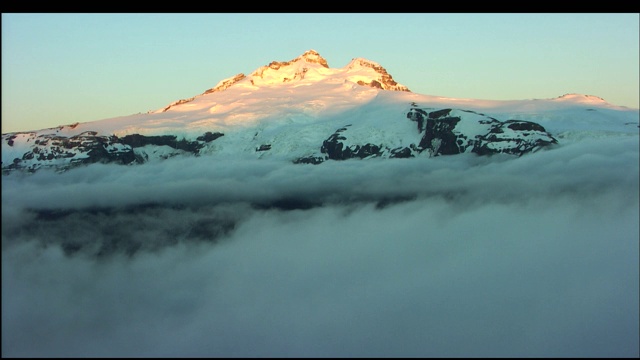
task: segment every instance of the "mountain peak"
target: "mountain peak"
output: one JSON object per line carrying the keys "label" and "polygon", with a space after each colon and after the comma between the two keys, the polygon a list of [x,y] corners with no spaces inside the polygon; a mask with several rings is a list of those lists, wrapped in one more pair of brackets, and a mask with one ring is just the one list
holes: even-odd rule
{"label": "mountain peak", "polygon": [[568,93],[550,100],[554,101],[573,104],[583,106],[598,106],[617,107],[611,104],[604,99],[600,97],[594,95],[590,95],[577,93]]}
{"label": "mountain peak", "polygon": [[358,81],[358,84],[375,87],[386,90],[411,92],[406,86],[397,83],[387,71],[386,69],[376,62],[363,58],[358,58],[353,58],[351,62],[346,67],[347,71],[357,71],[363,69],[371,69],[378,75],[378,79],[367,82]]}
{"label": "mountain peak", "polygon": [[[274,69],[280,73],[287,73],[293,71],[294,78],[300,79],[304,78],[304,74],[309,68],[308,64],[312,65],[317,64],[324,68],[329,68],[327,61],[315,50],[312,49],[305,52],[301,55],[289,61],[273,61],[267,65],[259,68],[250,75],[253,77],[259,77],[263,80],[265,72],[272,73]],[[282,82],[290,81],[293,78],[284,77]],[[283,80],[288,79],[290,80]]]}
{"label": "mountain peak", "polygon": [[[307,85],[316,82],[332,82],[336,84],[342,84],[346,82],[351,82],[363,86],[386,90],[411,92],[407,87],[396,82],[383,66],[373,61],[358,57],[353,59],[348,65],[342,68],[330,68],[326,60],[315,50],[311,49],[306,51],[301,55],[289,61],[273,61],[266,65],[258,68],[247,76],[242,72],[219,82],[216,86],[205,91],[202,95],[206,95],[218,92],[222,92],[231,87],[238,85],[253,89],[260,87],[280,86],[281,84],[304,81]],[[177,106],[192,102],[197,96],[176,101],[157,111],[165,112]]]}
{"label": "mountain peak", "polygon": [[350,69],[361,67],[366,67],[376,69],[382,69],[382,71],[386,72],[382,66],[375,62],[361,57],[356,57],[358,58],[353,58],[349,64],[346,66]]}
{"label": "mountain peak", "polygon": [[321,65],[326,68],[329,68],[327,61],[316,51],[312,49],[310,49],[294,60],[293,61],[300,59],[310,63],[316,63]]}
{"label": "mountain peak", "polygon": [[322,81],[331,78],[336,79],[340,78],[346,81],[351,81],[360,85],[386,90],[397,91],[410,91],[407,87],[396,83],[384,67],[373,61],[362,58],[355,58],[346,66],[342,68],[330,68],[326,60],[315,50],[311,49],[306,51],[301,55],[289,61],[273,61],[267,65],[259,68],[251,74],[247,80],[252,86],[269,86],[296,81]]}
{"label": "mountain peak", "polygon": [[607,101],[602,98],[597,96],[591,95],[582,94],[574,93],[568,93],[563,95],[556,98],[555,100],[567,101],[568,100],[577,102],[582,103],[600,103],[605,102]]}

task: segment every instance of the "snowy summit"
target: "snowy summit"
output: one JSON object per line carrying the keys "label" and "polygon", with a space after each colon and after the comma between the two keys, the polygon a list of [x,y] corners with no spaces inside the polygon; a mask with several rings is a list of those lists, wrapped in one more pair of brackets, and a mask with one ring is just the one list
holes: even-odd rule
{"label": "snowy summit", "polygon": [[[354,58],[349,64],[342,68],[330,68],[326,60],[315,50],[309,50],[300,56],[292,60],[283,62],[275,61],[254,71],[248,77],[241,73],[221,81],[214,87],[204,92],[201,96],[216,92],[221,92],[233,86],[240,88],[256,90],[268,87],[276,87],[293,82],[295,86],[308,85],[316,83],[331,83],[335,84],[352,83],[386,90],[403,91],[410,91],[407,87],[395,82],[383,67],[376,63],[362,58]],[[184,104],[193,101],[196,97],[188,99],[179,100],[158,111],[164,112],[175,106]]]}

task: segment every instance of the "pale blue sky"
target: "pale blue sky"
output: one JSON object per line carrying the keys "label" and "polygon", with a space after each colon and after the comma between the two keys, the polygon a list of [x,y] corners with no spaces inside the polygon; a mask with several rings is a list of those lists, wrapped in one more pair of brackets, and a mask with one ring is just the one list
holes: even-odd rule
{"label": "pale blue sky", "polygon": [[510,100],[556,97],[568,93],[579,93],[599,96],[615,105],[639,108],[639,32],[639,13],[605,14],[588,13],[572,14],[401,14],[397,13],[343,14],[262,13],[248,14],[6,14],[2,15],[2,132],[34,130],[66,124],[104,119],[158,109],[176,100],[196,96],[226,78],[241,72],[247,74],[268,62],[290,60],[313,48],[328,61],[330,67],[344,67],[353,57],[362,57],[379,63],[400,83],[421,94],[463,98]]}

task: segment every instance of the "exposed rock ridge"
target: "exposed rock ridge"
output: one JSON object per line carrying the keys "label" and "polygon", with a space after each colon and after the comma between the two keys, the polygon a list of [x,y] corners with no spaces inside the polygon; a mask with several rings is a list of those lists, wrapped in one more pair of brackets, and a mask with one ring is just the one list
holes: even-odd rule
{"label": "exposed rock ridge", "polygon": [[108,136],[102,136],[93,131],[87,131],[75,136],[67,137],[55,134],[15,133],[2,137],[8,146],[13,146],[16,139],[21,137],[33,142],[29,149],[18,158],[14,158],[10,164],[2,164],[3,174],[7,174],[14,170],[24,170],[32,173],[41,168],[54,168],[61,172],[77,166],[95,163],[113,163],[125,165],[145,162],[149,159],[144,151],[137,151],[137,149],[148,146],[157,147],[165,146],[173,150],[159,157],[164,158],[183,153],[198,155],[201,148],[206,144],[224,135],[218,132],[207,132],[192,141],[185,139],[178,139],[176,135],[145,136],[138,134],[133,134],[120,137],[114,135]]}
{"label": "exposed rock ridge", "polygon": [[370,82],[358,81],[358,85],[369,86],[387,90],[398,91],[403,91],[410,92],[410,90],[405,86],[397,83],[387,71],[386,69],[377,63],[363,58],[354,58],[349,65],[347,69],[353,69],[357,67],[363,67],[370,68],[380,75],[380,81],[373,80]]}
{"label": "exposed rock ridge", "polygon": [[[382,143],[364,143],[354,144],[348,142],[349,131],[358,131],[349,125],[338,129],[324,141],[317,154],[295,159],[293,163],[316,164],[329,160],[363,159],[372,157],[393,158],[415,157],[426,152],[429,157],[467,153],[474,153],[480,155],[491,155],[501,153],[520,156],[553,144],[557,144],[557,140],[540,125],[533,122],[521,120],[508,120],[503,122],[473,111],[456,109],[438,109],[424,108],[413,104],[406,117],[417,124],[417,141],[405,147],[390,147]],[[462,123],[471,124],[474,130],[461,131],[457,126]],[[474,115],[465,117],[465,113]]]}
{"label": "exposed rock ridge", "polygon": [[[249,83],[254,86],[267,85],[290,82],[296,80],[303,80],[309,70],[315,66],[320,65],[320,69],[330,69],[326,60],[316,51],[312,49],[306,51],[301,55],[289,61],[272,61],[267,65],[259,67],[247,77],[244,73],[240,73],[232,77],[220,81],[216,86],[205,91],[200,96],[223,91],[247,78]],[[324,72],[322,76],[349,76],[343,72],[361,68],[371,68],[377,75],[377,77],[365,79],[352,80],[362,86],[366,86],[386,90],[411,92],[406,86],[397,83],[387,71],[386,69],[375,62],[362,58],[354,58],[346,68],[340,69],[335,69],[334,75],[327,75]],[[197,96],[189,98],[178,100],[163,108],[160,112],[166,112],[176,106],[188,103],[194,100]]]}
{"label": "exposed rock ridge", "polygon": [[228,88],[246,77],[243,73],[240,73],[230,78],[220,81],[218,85],[217,85],[213,88],[206,90],[202,95],[208,94],[210,93],[222,91]]}

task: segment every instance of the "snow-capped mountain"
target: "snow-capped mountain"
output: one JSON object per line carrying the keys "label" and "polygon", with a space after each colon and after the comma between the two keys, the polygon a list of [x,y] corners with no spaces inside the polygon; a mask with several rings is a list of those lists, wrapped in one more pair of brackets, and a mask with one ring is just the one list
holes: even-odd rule
{"label": "snow-capped mountain", "polygon": [[318,164],[330,160],[377,158],[432,157],[472,152],[481,155],[505,153],[519,156],[576,138],[594,130],[637,132],[638,111],[612,105],[597,96],[569,94],[553,99],[502,101],[445,98],[414,93],[396,81],[379,63],[357,57],[344,67],[331,69],[326,60],[313,49],[292,60],[282,62],[274,61],[248,74],[241,73],[224,80],[197,96],[176,101],[160,109],[146,113],[24,132],[2,134],[2,173],[18,169],[33,171],[42,168],[68,169],[78,165],[100,162],[111,162],[130,165],[177,156],[272,157],[298,163]]}
{"label": "snow-capped mountain", "polygon": [[200,94],[146,113],[2,135],[2,356],[7,357],[486,357],[569,357],[638,358],[639,321],[640,150],[638,139],[638,110],[615,106],[593,95],[567,94],[556,98],[503,101],[448,98],[415,93],[395,81],[381,65],[360,58],[336,69],[313,50],[288,62],[276,62],[226,79]]}

